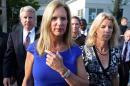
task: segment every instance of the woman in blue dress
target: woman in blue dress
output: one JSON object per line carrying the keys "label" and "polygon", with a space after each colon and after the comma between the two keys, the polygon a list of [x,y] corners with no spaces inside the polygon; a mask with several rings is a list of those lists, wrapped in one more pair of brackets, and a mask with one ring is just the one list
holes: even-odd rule
{"label": "woman in blue dress", "polygon": [[41,25],[40,32],[40,38],[35,42],[30,45],[27,50],[27,55],[25,65],[25,76],[23,81],[22,86],[28,86],[28,84],[31,74],[33,75],[34,81],[34,86],[87,86],[88,84],[88,80],[87,75],[83,62],[81,53],[82,53],[78,45],[74,44],[72,40],[71,39],[71,25],[70,21],[71,17],[70,12],[68,6],[60,1],[56,0],[53,0],[53,1],[49,3],[44,12]]}
{"label": "woman in blue dress", "polygon": [[120,56],[120,52],[118,48],[118,43],[120,32],[119,27],[114,16],[109,13],[103,12],[98,15],[97,16],[93,22],[90,28],[87,38],[86,43],[83,49],[83,56],[86,69],[86,70],[89,74],[89,80],[90,86],[117,86],[119,85],[118,76],[118,67]]}

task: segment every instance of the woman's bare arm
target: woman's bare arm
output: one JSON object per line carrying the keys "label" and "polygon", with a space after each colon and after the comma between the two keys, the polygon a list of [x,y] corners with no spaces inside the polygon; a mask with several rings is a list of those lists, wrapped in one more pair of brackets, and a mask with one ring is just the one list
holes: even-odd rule
{"label": "woman's bare arm", "polygon": [[30,86],[29,83],[30,77],[31,79],[32,71],[32,67],[34,59],[32,54],[29,52],[27,52],[27,54],[25,64],[25,75],[23,81],[22,86]]}

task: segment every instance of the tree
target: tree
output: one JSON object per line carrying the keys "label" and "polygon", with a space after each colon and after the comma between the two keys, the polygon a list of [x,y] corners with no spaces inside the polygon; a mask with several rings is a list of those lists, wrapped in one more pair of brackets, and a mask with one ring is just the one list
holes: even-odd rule
{"label": "tree", "polygon": [[127,5],[128,1],[129,0],[112,0],[113,4],[114,2],[113,14],[116,18],[119,23],[121,16],[122,18],[122,11],[121,6],[126,5]]}
{"label": "tree", "polygon": [[31,5],[33,7],[37,10],[38,9],[40,5],[39,6],[38,0],[7,0],[7,22],[8,26],[7,24],[8,28],[8,31],[11,31],[12,26],[17,23],[19,22],[19,12],[20,8],[27,5]]}
{"label": "tree", "polygon": [[2,1],[0,0],[0,8],[1,6]]}

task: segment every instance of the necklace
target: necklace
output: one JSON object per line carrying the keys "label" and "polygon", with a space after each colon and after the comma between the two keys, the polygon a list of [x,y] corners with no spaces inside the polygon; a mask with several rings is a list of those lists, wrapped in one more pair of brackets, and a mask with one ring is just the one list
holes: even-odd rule
{"label": "necklace", "polygon": [[108,54],[108,50],[104,53],[103,53],[100,51],[95,47],[97,52],[101,55],[104,56]]}

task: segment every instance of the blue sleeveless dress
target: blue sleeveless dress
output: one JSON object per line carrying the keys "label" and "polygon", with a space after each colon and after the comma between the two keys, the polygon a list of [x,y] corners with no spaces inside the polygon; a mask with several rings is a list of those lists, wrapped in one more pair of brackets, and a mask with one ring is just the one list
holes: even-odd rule
{"label": "blue sleeveless dress", "polygon": [[[27,50],[28,52],[32,53],[34,57],[34,61],[32,69],[32,73],[34,78],[34,86],[69,86],[65,80],[61,76],[59,73],[52,69],[47,65],[46,64],[46,57],[47,53],[44,53],[44,55],[40,56],[37,51],[36,48],[36,42],[35,42],[30,45],[29,46]],[[70,48],[62,52],[59,52],[60,54],[63,58],[63,62],[64,64],[72,73],[77,74],[77,59],[81,54],[82,52],[78,45],[74,44],[70,47]]]}

